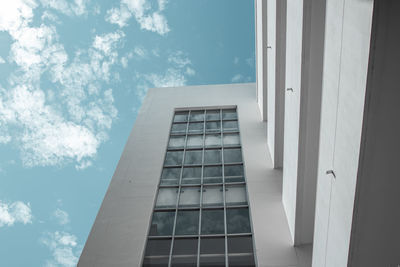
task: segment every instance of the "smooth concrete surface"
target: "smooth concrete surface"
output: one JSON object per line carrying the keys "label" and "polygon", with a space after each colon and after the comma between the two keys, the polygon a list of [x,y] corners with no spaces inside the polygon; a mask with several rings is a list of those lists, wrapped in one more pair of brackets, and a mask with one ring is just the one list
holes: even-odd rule
{"label": "smooth concrete surface", "polygon": [[[326,20],[322,102],[317,194],[315,222],[313,261],[313,267],[333,267],[348,266],[348,254],[353,212],[354,199],[359,157],[362,125],[370,43],[373,1],[367,0],[326,0]],[[328,169],[334,171],[336,178],[331,174],[327,174]]]}
{"label": "smooth concrete surface", "polygon": [[256,84],[244,84],[214,85],[150,89],[139,112],[135,125],[128,140],[79,261],[78,266],[108,267],[113,266],[140,266],[143,255],[158,183],[160,176],[167,144],[170,126],[175,108],[210,107],[219,107],[227,105],[237,105],[243,154],[254,237],[256,256],[259,266],[299,266],[303,267],[310,266],[311,251],[309,247],[293,247],[281,199],[282,172],[274,169],[267,147],[266,129],[258,107],[256,95]]}
{"label": "smooth concrete surface", "polygon": [[267,72],[267,12],[267,5],[266,1],[260,0],[255,0],[255,12],[256,50],[256,74],[257,100],[261,114],[262,119],[267,122],[267,82],[266,78]]}
{"label": "smooth concrete surface", "polygon": [[396,0],[375,1],[371,37],[371,45],[363,122],[362,137],[353,217],[348,266],[400,266],[400,260],[400,193],[399,164],[400,138],[400,92],[399,88],[400,80],[400,37],[399,33],[400,25],[400,2]]}
{"label": "smooth concrete surface", "polygon": [[319,135],[322,76],[323,52],[324,38],[325,2],[320,0],[307,0],[303,1],[287,0],[286,61],[286,91],[284,116],[285,116],[283,167],[283,201],[291,232],[294,245],[311,244],[313,240],[315,204],[319,145]]}

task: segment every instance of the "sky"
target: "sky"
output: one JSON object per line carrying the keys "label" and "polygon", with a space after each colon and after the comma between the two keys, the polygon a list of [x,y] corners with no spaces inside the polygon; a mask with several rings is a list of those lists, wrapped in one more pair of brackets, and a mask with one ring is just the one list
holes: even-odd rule
{"label": "sky", "polygon": [[0,0],[0,266],[75,266],[82,250],[148,88],[190,85],[255,82],[254,1],[248,0],[96,0]]}

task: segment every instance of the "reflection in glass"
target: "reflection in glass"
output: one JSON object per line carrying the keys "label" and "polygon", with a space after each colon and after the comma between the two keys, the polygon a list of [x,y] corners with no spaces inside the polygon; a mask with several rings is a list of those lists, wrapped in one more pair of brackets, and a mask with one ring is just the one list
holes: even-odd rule
{"label": "reflection in glass", "polygon": [[245,185],[233,185],[231,186],[226,186],[226,190],[225,194],[226,198],[226,203],[228,206],[237,205],[246,205],[247,203],[246,196],[246,192]]}
{"label": "reflection in glass", "polygon": [[165,162],[164,165],[180,165],[182,164],[183,152],[184,151],[168,151],[166,154]]}
{"label": "reflection in glass", "polygon": [[193,121],[203,121],[204,119],[204,111],[191,111],[190,115],[190,119],[191,123]]}
{"label": "reflection in glass", "polygon": [[221,146],[221,135],[219,134],[208,134],[210,135],[206,135],[205,144],[206,147]]}
{"label": "reflection in glass", "polygon": [[179,168],[164,168],[162,172],[161,179],[161,185],[173,185],[178,184],[180,176],[181,171],[181,167],[177,167]]}
{"label": "reflection in glass", "polygon": [[204,163],[207,164],[217,164],[221,163],[221,149],[207,149],[209,150],[205,150],[204,159]]}
{"label": "reflection in glass", "polygon": [[176,205],[177,195],[178,189],[176,188],[160,188],[158,194],[156,203],[156,207],[159,208],[174,208]]}
{"label": "reflection in glass", "polygon": [[218,210],[202,210],[202,216],[201,233],[204,234],[224,234],[224,210],[220,209],[222,210],[216,209]]}
{"label": "reflection in glass", "polygon": [[231,133],[229,134],[224,134],[223,140],[224,146],[235,146],[240,145],[240,141],[239,136],[237,133]]}
{"label": "reflection in glass", "polygon": [[183,172],[181,184],[200,184],[201,178],[201,167],[184,167]]}
{"label": "reflection in glass", "polygon": [[222,110],[222,116],[223,120],[236,120],[237,118],[236,110],[234,109],[224,109],[226,110]]}
{"label": "reflection in glass", "polygon": [[221,128],[220,125],[221,125],[220,121],[216,122],[206,122],[206,132],[219,132]]}
{"label": "reflection in glass", "polygon": [[203,132],[204,124],[203,122],[199,122],[197,123],[190,123],[189,125],[188,132],[191,133],[201,133]]}
{"label": "reflection in glass", "polygon": [[203,145],[203,135],[192,135],[187,137],[187,147],[202,147]]}
{"label": "reflection in glass", "polygon": [[169,148],[180,148],[184,146],[185,140],[185,136],[170,136],[169,144]]}
{"label": "reflection in glass", "polygon": [[179,210],[178,212],[176,225],[175,234],[178,235],[194,235],[198,234],[199,220],[199,211],[197,210],[190,211],[184,210]]}
{"label": "reflection in glass", "polygon": [[222,183],[222,167],[220,166],[207,166],[205,167],[204,168],[204,174],[203,183]]}
{"label": "reflection in glass", "polygon": [[228,234],[239,233],[249,233],[251,232],[248,208],[239,208],[235,209],[227,209],[227,230]]}
{"label": "reflection in glass", "polygon": [[187,124],[185,123],[181,123],[177,124],[173,124],[171,129],[171,133],[184,133],[186,132]]}
{"label": "reflection in glass", "polygon": [[188,117],[188,111],[184,111],[182,112],[176,112],[174,118],[174,122],[186,122]]}
{"label": "reflection in glass", "polygon": [[235,148],[233,149],[224,149],[224,162],[227,163],[238,163],[242,162],[242,156],[241,149],[239,148]]}
{"label": "reflection in glass", "polygon": [[150,230],[150,236],[162,236],[171,235],[172,233],[173,226],[175,214],[175,211],[154,211]]}
{"label": "reflection in glass", "polygon": [[187,164],[201,164],[202,162],[202,150],[192,150],[190,151],[186,151],[185,155],[185,159],[184,163]]}
{"label": "reflection in glass", "polygon": [[236,131],[240,130],[238,128],[238,122],[236,121],[224,121],[223,124],[223,128],[224,132],[232,131]]}
{"label": "reflection in glass", "polygon": [[218,110],[207,110],[206,113],[206,119],[209,120],[220,120],[220,111]]}
{"label": "reflection in glass", "polygon": [[181,192],[179,200],[179,207],[199,207],[200,199],[200,188],[198,187],[182,187],[181,190]]}
{"label": "reflection in glass", "polygon": [[210,186],[206,187],[203,187],[203,193],[202,197],[203,197],[202,205],[206,207],[209,206],[222,206],[223,204],[223,197],[222,186]]}
{"label": "reflection in glass", "polygon": [[250,255],[228,255],[228,259],[229,265],[231,267],[255,267],[254,257],[251,253]]}
{"label": "reflection in glass", "polygon": [[224,172],[225,176],[244,176],[243,165],[233,165],[231,166],[225,166],[224,168]]}
{"label": "reflection in glass", "polygon": [[147,242],[145,253],[146,256],[165,255],[169,255],[170,251],[171,241],[171,239],[149,239]]}

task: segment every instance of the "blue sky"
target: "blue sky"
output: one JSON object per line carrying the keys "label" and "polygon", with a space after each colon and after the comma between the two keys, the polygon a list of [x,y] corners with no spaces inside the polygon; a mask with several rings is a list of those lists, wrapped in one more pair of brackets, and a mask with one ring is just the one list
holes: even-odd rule
{"label": "blue sky", "polygon": [[142,102],[148,88],[172,86],[245,82],[255,82],[254,6],[251,0],[160,0],[156,1],[140,0],[97,1],[89,0],[13,0],[0,2],[0,266],[74,266],[78,259]]}

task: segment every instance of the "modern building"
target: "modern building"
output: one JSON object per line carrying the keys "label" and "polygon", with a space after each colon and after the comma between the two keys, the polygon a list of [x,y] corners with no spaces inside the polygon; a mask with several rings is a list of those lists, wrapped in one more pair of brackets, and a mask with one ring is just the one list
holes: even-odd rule
{"label": "modern building", "polygon": [[255,84],[231,84],[149,89],[77,266],[304,266],[325,267],[358,266],[400,266],[400,176],[398,171],[400,144],[400,2],[393,0],[382,1],[364,0],[256,0],[257,80]]}

